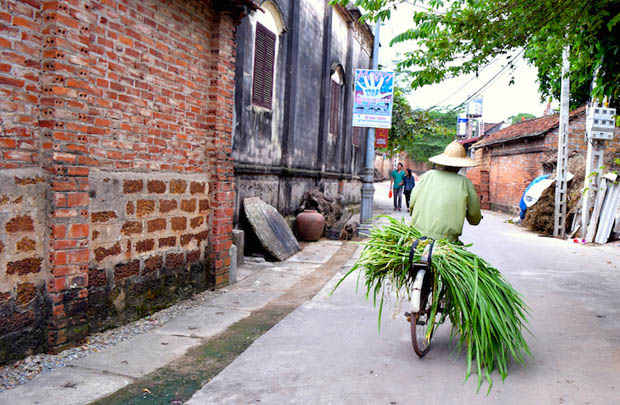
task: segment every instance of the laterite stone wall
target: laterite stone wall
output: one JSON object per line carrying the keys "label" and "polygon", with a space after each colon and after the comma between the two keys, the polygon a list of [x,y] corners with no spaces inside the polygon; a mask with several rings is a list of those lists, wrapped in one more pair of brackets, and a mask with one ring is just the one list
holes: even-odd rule
{"label": "laterite stone wall", "polygon": [[89,333],[143,316],[208,287],[228,284],[234,194],[231,151],[236,25],[243,10],[233,2],[207,1],[69,0],[65,1],[9,0],[0,4],[0,363],[38,350],[58,350],[77,343]]}

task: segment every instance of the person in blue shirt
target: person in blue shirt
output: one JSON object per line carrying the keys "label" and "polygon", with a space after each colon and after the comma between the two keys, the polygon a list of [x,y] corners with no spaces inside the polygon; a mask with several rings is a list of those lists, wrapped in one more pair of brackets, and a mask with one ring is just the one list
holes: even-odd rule
{"label": "person in blue shirt", "polygon": [[393,192],[394,211],[400,211],[402,204],[402,194],[404,187],[403,188],[405,173],[403,169],[403,163],[397,163],[397,169],[391,172],[390,187],[392,188]]}
{"label": "person in blue shirt", "polygon": [[409,210],[410,197],[414,187],[415,187],[415,179],[412,173],[411,169],[407,168],[406,170],[406,174],[404,178],[404,188],[403,192],[405,196],[406,205],[408,210]]}

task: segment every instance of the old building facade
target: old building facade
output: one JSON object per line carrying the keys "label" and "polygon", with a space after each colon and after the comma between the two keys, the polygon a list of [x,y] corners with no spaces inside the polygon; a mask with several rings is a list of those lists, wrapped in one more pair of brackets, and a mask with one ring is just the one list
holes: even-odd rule
{"label": "old building facade", "polygon": [[[467,175],[472,181],[481,199],[482,208],[517,214],[519,202],[525,189],[533,179],[543,174],[543,163],[556,155],[558,146],[559,114],[554,114],[517,123],[486,136],[473,145],[478,166],[467,171]],[[586,122],[586,106],[571,111],[569,118],[568,151],[581,153],[584,157],[588,149],[585,138]],[[617,156],[620,152],[620,128],[616,128],[616,135],[612,141],[607,142],[607,156]]]}
{"label": "old building facade", "polygon": [[345,203],[359,203],[365,138],[367,131],[351,127],[355,68],[371,68],[373,38],[369,27],[356,21],[360,15],[357,9],[330,6],[328,0],[269,0],[261,2],[262,9],[249,14],[238,27],[233,146],[236,194],[235,217],[237,221],[244,197],[259,196],[284,215],[294,213],[298,208],[304,192],[321,185],[328,196],[342,196]]}
{"label": "old building facade", "polygon": [[211,0],[168,1],[70,0],[65,1],[11,0],[0,2],[0,291],[0,363],[39,350],[56,349],[78,342],[86,333],[137,318],[209,286],[227,284],[234,195],[231,153],[234,90],[236,25],[249,9],[255,8],[250,0],[227,1]]}

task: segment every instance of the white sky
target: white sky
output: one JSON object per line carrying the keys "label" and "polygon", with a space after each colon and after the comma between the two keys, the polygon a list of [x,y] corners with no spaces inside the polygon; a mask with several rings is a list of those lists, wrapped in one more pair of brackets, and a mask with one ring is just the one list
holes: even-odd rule
{"label": "white sky", "polygon": [[[530,113],[538,117],[543,115],[547,103],[541,103],[536,80],[536,69],[527,65],[523,58],[519,57],[516,64],[516,69],[512,72],[508,68],[481,93],[484,99],[483,110],[483,121],[488,122],[499,122],[519,113]],[[438,84],[423,87],[412,92],[408,98],[413,108],[428,108],[438,104],[442,106],[455,106],[461,104],[470,95],[477,91],[497,73],[501,70],[506,60],[501,58],[479,73],[479,77],[470,81],[473,75],[450,79]],[[411,19],[413,6],[401,5],[397,13],[392,13],[392,17],[382,25],[380,34],[382,46],[379,53],[381,65],[386,69],[391,69],[395,65],[391,62],[397,57],[398,52],[404,53],[415,44],[410,41],[390,47],[389,43],[394,36],[413,26]],[[508,85],[513,74],[515,79],[513,85]],[[459,90],[467,82],[466,86]],[[551,105],[556,106],[557,102]]]}

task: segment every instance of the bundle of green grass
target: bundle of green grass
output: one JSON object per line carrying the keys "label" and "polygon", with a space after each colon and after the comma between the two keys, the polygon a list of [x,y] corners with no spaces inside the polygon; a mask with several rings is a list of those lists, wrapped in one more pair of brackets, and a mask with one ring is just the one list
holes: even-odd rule
{"label": "bundle of green grass", "polygon": [[[465,350],[467,362],[466,381],[472,373],[472,362],[478,377],[478,391],[485,377],[491,391],[492,385],[491,373],[497,369],[503,381],[507,375],[510,357],[520,364],[530,352],[522,333],[527,323],[527,308],[520,294],[505,280],[497,269],[462,246],[442,240],[435,242],[432,258],[433,288],[436,292],[440,282],[445,288],[448,306],[447,311],[452,324],[451,341],[457,340],[455,347],[457,354]],[[408,298],[414,281],[410,271],[409,255],[413,242],[422,236],[414,227],[385,215],[388,225],[373,228],[359,259],[351,269],[339,282],[335,288],[349,275],[360,269],[359,277],[364,277],[367,299],[372,296],[375,306],[379,303],[379,325],[381,321],[384,298],[393,294],[401,298]],[[413,260],[418,262],[426,244],[421,242],[416,249]],[[437,313],[439,299],[434,299],[431,308],[431,313]],[[431,322],[426,337],[431,335],[434,326]]]}

